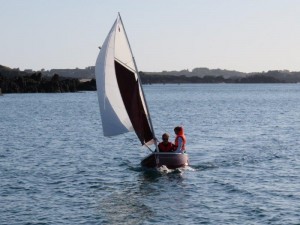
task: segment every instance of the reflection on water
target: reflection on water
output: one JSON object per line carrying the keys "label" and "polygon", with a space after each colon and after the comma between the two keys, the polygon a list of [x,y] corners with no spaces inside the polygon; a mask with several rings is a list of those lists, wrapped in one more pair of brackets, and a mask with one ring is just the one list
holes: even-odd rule
{"label": "reflection on water", "polygon": [[141,198],[138,193],[130,189],[125,189],[112,193],[105,198],[101,199],[100,211],[104,218],[103,222],[105,222],[108,224],[140,224],[146,220],[147,220],[154,216],[154,210],[147,206]]}
{"label": "reflection on water", "polygon": [[[151,218],[159,217],[153,206],[156,197],[160,195],[161,201],[157,202],[157,207],[168,208],[168,202],[172,197],[175,205],[177,201],[182,204],[181,194],[176,194],[176,192],[183,188],[184,174],[185,171],[192,171],[193,169],[188,167],[184,169],[177,169],[171,170],[164,166],[159,168],[149,169],[142,168],[140,165],[134,165],[125,160],[120,164],[124,169],[135,173],[135,180],[131,181],[126,181],[123,179],[120,184],[105,182],[106,189],[115,190],[99,199],[99,212],[103,219],[102,223],[113,224],[142,224],[146,221],[151,221]],[[116,185],[116,188],[111,187],[112,185]]]}

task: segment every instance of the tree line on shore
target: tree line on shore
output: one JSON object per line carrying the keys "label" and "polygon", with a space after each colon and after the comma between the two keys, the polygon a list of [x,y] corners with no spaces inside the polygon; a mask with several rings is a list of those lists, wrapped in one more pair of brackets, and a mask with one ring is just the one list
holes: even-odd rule
{"label": "tree line on shore", "polygon": [[[62,75],[55,73],[52,75],[48,73],[44,74],[42,71],[37,72],[31,71],[32,72],[21,71],[18,69],[12,69],[0,65],[0,87],[3,93],[59,93],[66,92],[89,91],[96,91],[96,82],[94,78],[83,81],[78,78],[60,76]],[[206,75],[202,77],[198,76],[190,76],[185,73],[181,74],[177,70],[174,76],[171,72],[169,72],[163,76],[159,73],[140,72],[140,76],[142,84],[167,84],[190,83],[295,83],[300,82],[300,76],[299,72],[295,72],[295,74],[289,74],[278,71],[270,71],[266,73],[261,73],[251,74],[247,76],[235,76],[231,77],[229,76],[225,77],[221,76]]]}
{"label": "tree line on shore", "polygon": [[162,76],[156,75],[148,75],[141,72],[141,77],[142,83],[147,84],[154,84],[161,83],[166,84],[171,83],[169,84],[180,83],[286,83],[282,81],[273,77],[264,75],[254,75],[246,77],[242,77],[225,78],[222,76],[208,76],[200,77],[196,76],[188,77],[184,75],[176,76],[166,75]]}
{"label": "tree line on shore", "polygon": [[66,78],[62,77],[57,74],[53,74],[53,76],[45,76],[40,72],[27,73],[27,72],[17,70],[13,70],[6,67],[0,66],[0,86],[2,93],[59,93],[66,92],[89,91],[96,91],[96,82],[94,78],[88,81],[82,82],[77,78]]}
{"label": "tree line on shore", "polygon": [[66,92],[89,91],[96,91],[96,83],[95,79],[89,80],[91,81],[81,82],[76,78],[65,78],[61,77],[57,74],[55,74],[51,77],[42,77],[41,73],[35,73],[28,76],[22,76],[10,78],[3,77],[2,78],[0,74],[0,87],[3,93],[61,93]]}

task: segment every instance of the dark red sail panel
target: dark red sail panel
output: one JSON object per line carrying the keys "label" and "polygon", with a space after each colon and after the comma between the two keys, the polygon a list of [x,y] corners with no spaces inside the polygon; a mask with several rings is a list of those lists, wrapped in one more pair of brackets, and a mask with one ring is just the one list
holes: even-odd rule
{"label": "dark red sail panel", "polygon": [[115,68],[118,85],[121,93],[122,99],[134,129],[139,139],[143,145],[152,139],[153,139],[153,134],[150,127],[142,102],[141,96],[140,96],[138,80],[136,80],[134,73],[116,61],[115,62]]}

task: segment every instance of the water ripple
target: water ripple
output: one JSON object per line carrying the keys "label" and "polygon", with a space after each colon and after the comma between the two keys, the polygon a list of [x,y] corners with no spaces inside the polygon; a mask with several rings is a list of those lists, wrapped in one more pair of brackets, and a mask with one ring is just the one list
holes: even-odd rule
{"label": "water ripple", "polygon": [[0,224],[8,225],[31,224],[222,224],[299,224],[300,179],[300,154],[298,150],[300,143],[300,85],[192,85],[156,85],[146,86],[145,90],[155,129],[158,136],[167,131],[174,140],[173,127],[179,124],[184,124],[188,140],[187,149],[189,154],[191,165],[184,169],[170,170],[164,167],[147,171],[140,166],[140,160],[149,153],[147,149],[143,149],[133,133],[107,138],[103,137],[96,92],[64,94],[13,94],[0,96]]}

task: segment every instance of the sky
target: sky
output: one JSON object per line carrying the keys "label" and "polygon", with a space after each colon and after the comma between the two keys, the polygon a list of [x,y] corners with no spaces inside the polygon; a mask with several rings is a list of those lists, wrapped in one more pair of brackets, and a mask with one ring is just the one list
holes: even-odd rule
{"label": "sky", "polygon": [[129,0],[0,0],[1,11],[0,16],[0,64],[11,68],[30,69],[36,70],[47,69],[84,68],[90,66],[94,66],[99,52],[98,46],[101,46],[115,20],[120,12],[139,70],[147,72],[155,72],[190,69],[204,67],[211,69],[224,69],[245,72],[259,72],[271,70],[281,70],[300,71],[300,0],[294,0]]}

